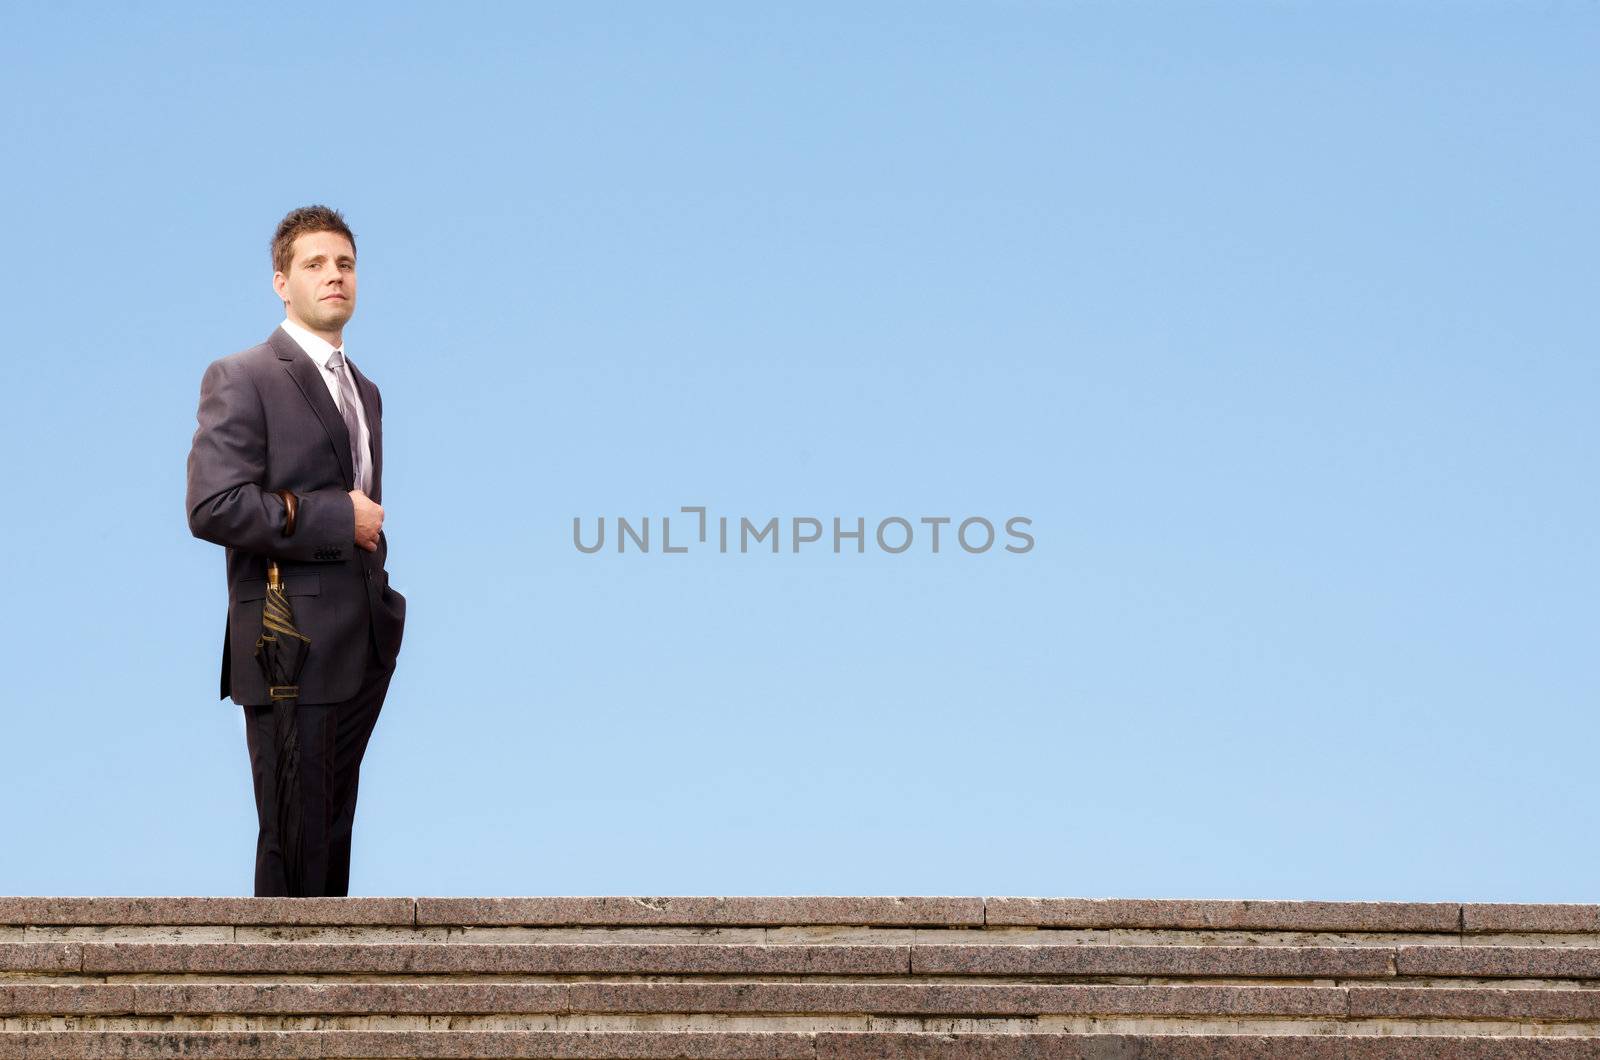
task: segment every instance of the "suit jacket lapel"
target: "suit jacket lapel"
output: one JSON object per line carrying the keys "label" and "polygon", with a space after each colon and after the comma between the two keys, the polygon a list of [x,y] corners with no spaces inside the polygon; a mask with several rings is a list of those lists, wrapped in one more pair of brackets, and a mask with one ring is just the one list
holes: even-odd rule
{"label": "suit jacket lapel", "polygon": [[[319,369],[296,341],[280,328],[275,328],[267,341],[316,414],[326,431],[342,472],[347,491],[355,488],[349,437],[341,415],[320,375]],[[378,482],[376,460],[374,470],[374,486]]]}

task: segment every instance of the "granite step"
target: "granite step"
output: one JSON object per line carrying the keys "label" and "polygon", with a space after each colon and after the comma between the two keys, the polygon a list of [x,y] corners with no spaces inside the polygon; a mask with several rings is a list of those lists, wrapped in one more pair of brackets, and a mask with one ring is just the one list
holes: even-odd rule
{"label": "granite step", "polygon": [[479,1033],[327,1031],[323,1032],[100,1035],[67,1031],[24,1036],[0,1033],[0,1057],[60,1060],[153,1060],[178,1056],[199,1060],[255,1060],[259,1058],[341,1058],[363,1060],[410,1057],[463,1058],[535,1058],[571,1060],[1240,1060],[1574,1060],[1596,1056],[1594,1040],[1538,1038],[1260,1036],[1256,1035],[1034,1034],[823,1033],[818,1035],[609,1033],[584,1035],[529,1032]]}
{"label": "granite step", "polygon": [[839,897],[578,897],[277,899],[126,897],[0,897],[0,1057],[280,1056],[779,1057],[1559,1057],[1600,1055],[1600,906],[843,896]]}
{"label": "granite step", "polygon": [[1074,985],[903,983],[681,983],[661,982],[493,983],[401,984],[347,983],[97,984],[0,984],[0,1016],[352,1015],[357,1014],[495,1015],[656,1014],[946,1016],[950,1017],[1131,1016],[1265,1016],[1371,1019],[1434,1019],[1600,1023],[1600,989],[1130,985]]}

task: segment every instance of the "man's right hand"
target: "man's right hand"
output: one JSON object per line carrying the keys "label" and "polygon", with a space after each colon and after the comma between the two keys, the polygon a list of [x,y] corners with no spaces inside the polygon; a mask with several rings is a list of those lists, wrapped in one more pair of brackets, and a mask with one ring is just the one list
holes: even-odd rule
{"label": "man's right hand", "polygon": [[378,546],[378,537],[384,518],[384,509],[367,497],[363,491],[357,490],[348,491],[354,507],[355,525],[354,534],[355,544],[368,551],[376,551]]}

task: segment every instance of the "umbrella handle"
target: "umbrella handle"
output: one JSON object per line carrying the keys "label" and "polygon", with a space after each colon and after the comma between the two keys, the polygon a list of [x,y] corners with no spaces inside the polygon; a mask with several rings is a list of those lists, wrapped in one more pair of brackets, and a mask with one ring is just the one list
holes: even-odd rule
{"label": "umbrella handle", "polygon": [[274,492],[283,500],[286,510],[286,522],[282,532],[283,536],[292,536],[295,530],[297,511],[297,498],[294,493],[286,489],[281,489]]}
{"label": "umbrella handle", "polygon": [[[286,519],[283,531],[283,536],[292,536],[295,530],[297,511],[297,497],[293,492],[286,489],[281,489],[274,492],[283,500],[286,511]],[[267,566],[267,581],[270,588],[276,589],[281,588],[281,577],[276,561],[269,558]]]}

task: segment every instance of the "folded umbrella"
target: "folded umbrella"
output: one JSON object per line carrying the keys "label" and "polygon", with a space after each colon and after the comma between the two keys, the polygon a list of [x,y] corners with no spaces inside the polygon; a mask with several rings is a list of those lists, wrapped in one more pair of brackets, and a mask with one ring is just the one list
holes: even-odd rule
{"label": "folded umbrella", "polygon": [[[300,761],[297,717],[299,678],[309,650],[310,639],[298,630],[276,560],[269,559],[262,620],[263,629],[255,645],[255,657],[267,682],[273,707],[275,759],[275,784],[280,841],[285,867],[288,895],[303,896],[307,888],[302,847],[304,817],[300,789]],[[296,499],[291,491],[279,490],[286,507],[285,537],[294,534]]]}

